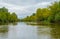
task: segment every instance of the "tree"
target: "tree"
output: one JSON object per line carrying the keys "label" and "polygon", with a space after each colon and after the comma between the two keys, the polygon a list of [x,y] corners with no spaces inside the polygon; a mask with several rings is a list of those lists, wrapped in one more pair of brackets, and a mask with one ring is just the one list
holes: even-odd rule
{"label": "tree", "polygon": [[[52,20],[51,21],[54,21],[54,22],[57,21],[56,19],[58,18],[59,15],[58,14],[60,13],[60,2],[56,2],[52,4],[51,6],[49,6],[50,11],[50,9],[52,14],[51,16],[52,16]],[[58,15],[58,16],[57,16]],[[55,18],[56,17],[56,18]]]}
{"label": "tree", "polygon": [[11,21],[14,22],[18,20],[17,16],[14,11],[11,15]]}
{"label": "tree", "polygon": [[10,12],[8,12],[8,9],[4,7],[2,8],[0,8],[0,23],[5,23],[12,22],[16,22],[17,20],[18,19],[16,14],[14,13],[10,14]]}

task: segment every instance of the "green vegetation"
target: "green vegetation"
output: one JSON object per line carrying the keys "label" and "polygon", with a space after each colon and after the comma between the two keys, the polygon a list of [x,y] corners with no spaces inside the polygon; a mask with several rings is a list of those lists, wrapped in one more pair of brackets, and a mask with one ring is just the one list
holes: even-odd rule
{"label": "green vegetation", "polygon": [[3,23],[5,23],[16,22],[18,21],[18,19],[17,15],[13,12],[13,13],[8,12],[8,8],[7,10],[4,6],[3,8],[0,8],[0,24]]}
{"label": "green vegetation", "polygon": [[30,16],[28,16],[20,21],[32,22],[36,22],[49,23],[59,23],[60,21],[60,0],[59,2],[55,2],[51,5],[46,8],[38,8],[36,11],[36,13],[34,13]]}

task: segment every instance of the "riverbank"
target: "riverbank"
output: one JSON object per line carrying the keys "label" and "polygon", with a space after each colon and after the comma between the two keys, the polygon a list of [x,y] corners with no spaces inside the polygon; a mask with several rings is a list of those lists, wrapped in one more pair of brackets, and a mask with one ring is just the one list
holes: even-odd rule
{"label": "riverbank", "polygon": [[17,25],[17,22],[11,22],[1,23],[0,21],[0,25],[9,25],[10,24]]}
{"label": "riverbank", "polygon": [[47,23],[39,22],[24,22],[28,25],[60,25],[60,23],[51,23],[45,22]]}

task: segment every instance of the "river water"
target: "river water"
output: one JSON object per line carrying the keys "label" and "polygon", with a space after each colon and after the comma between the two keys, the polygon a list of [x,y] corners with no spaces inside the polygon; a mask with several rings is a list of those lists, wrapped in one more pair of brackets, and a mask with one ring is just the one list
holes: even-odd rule
{"label": "river water", "polygon": [[48,25],[50,26],[46,25],[27,25],[27,23],[21,22],[16,23],[18,24],[14,24],[4,25],[0,25],[0,39],[60,39],[60,26],[58,25]]}

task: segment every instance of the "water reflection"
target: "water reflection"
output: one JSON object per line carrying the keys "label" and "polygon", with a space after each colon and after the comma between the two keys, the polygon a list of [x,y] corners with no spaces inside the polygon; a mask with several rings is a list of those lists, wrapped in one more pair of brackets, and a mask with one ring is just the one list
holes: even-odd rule
{"label": "water reflection", "polygon": [[50,27],[44,26],[38,26],[37,29],[38,39],[51,39],[50,31],[51,31]]}
{"label": "water reflection", "polygon": [[6,39],[8,35],[8,26],[6,25],[0,25],[0,39]]}
{"label": "water reflection", "polygon": [[15,23],[12,23],[12,25],[17,25],[17,22],[13,22]]}
{"label": "water reflection", "polygon": [[0,33],[4,33],[8,32],[8,26],[6,26],[2,25],[1,27],[0,25]]}
{"label": "water reflection", "polygon": [[[55,24],[50,27],[52,28],[51,33],[52,39],[60,39],[60,25]],[[53,28],[53,26],[54,26],[54,27]]]}
{"label": "water reflection", "polygon": [[14,25],[12,23],[8,25],[0,25],[0,39],[60,39],[60,25],[56,24],[50,25],[28,25],[25,23],[21,22],[16,24],[15,22]]}
{"label": "water reflection", "polygon": [[60,25],[54,24],[52,25],[46,26],[48,25],[42,26],[44,25],[40,26],[42,25],[36,27],[38,28],[37,29],[38,39],[60,39]]}

